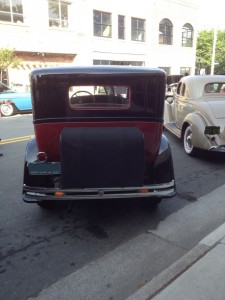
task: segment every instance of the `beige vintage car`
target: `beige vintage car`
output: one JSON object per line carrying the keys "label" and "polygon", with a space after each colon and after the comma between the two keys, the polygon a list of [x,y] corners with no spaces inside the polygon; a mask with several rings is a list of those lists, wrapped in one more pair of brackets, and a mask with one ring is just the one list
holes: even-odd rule
{"label": "beige vintage car", "polygon": [[173,96],[165,100],[164,119],[164,127],[178,137],[183,140],[184,150],[188,155],[193,156],[196,154],[198,149],[210,150],[211,151],[225,152],[225,75],[207,75],[203,76],[199,75],[187,76],[181,79]]}

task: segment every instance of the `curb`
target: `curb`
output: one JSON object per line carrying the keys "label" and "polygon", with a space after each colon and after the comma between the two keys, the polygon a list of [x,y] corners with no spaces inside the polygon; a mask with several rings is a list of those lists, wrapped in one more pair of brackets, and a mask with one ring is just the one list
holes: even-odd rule
{"label": "curb", "polygon": [[204,256],[220,242],[225,236],[225,223],[224,223],[211,233],[203,239],[191,250],[182,257],[161,273],[157,276],[152,279],[152,280],[126,299],[127,300],[150,300],[169,285],[187,270],[199,260]]}

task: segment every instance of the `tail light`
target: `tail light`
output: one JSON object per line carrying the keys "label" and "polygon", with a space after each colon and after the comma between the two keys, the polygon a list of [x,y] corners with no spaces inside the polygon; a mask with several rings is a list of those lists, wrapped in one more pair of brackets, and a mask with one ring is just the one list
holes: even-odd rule
{"label": "tail light", "polygon": [[39,152],[37,155],[37,160],[41,162],[43,162],[47,161],[47,154],[44,152]]}

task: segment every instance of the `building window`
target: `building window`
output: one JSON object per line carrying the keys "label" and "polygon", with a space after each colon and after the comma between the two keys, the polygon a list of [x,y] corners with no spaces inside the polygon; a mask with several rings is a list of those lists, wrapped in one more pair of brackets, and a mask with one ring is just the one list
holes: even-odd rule
{"label": "building window", "polygon": [[108,60],[93,60],[93,65],[110,65],[110,61]]}
{"label": "building window", "polygon": [[134,41],[140,41],[144,42],[145,40],[145,21],[144,19],[132,18],[131,19],[131,39]]}
{"label": "building window", "polygon": [[182,46],[185,47],[192,47],[193,45],[193,27],[189,24],[187,23],[183,26],[182,31]]}
{"label": "building window", "polygon": [[23,9],[22,0],[0,0],[0,21],[10,22],[15,23],[23,23]]}
{"label": "building window", "polygon": [[109,13],[98,11],[94,11],[93,13],[94,31],[94,36],[104,37],[111,38],[112,23],[111,20],[111,14]]}
{"label": "building window", "polygon": [[171,68],[169,67],[158,67],[161,69],[165,71],[166,73],[166,75],[170,75],[171,73]]}
{"label": "building window", "polygon": [[181,67],[180,70],[180,74],[186,76],[191,74],[191,68],[189,67]]}
{"label": "building window", "polygon": [[71,5],[67,2],[62,1],[58,0],[49,0],[49,27],[56,27],[63,28],[67,28],[69,24],[68,23],[68,6]]}
{"label": "building window", "polygon": [[122,66],[120,65],[129,66],[143,66],[146,64],[142,61],[118,61],[102,60],[93,60],[93,65],[109,65]]}
{"label": "building window", "polygon": [[125,39],[125,16],[119,15],[118,16],[118,39]]}
{"label": "building window", "polygon": [[173,45],[173,26],[170,20],[166,19],[163,19],[159,24],[159,44]]}

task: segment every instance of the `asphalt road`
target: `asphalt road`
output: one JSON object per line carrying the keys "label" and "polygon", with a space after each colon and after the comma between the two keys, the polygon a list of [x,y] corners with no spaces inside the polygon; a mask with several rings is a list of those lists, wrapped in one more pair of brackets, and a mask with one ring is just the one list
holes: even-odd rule
{"label": "asphalt road", "polygon": [[[225,159],[223,155],[215,155],[202,152],[199,158],[188,157],[184,152],[181,144],[176,138],[165,132],[170,142],[173,154],[177,188],[177,194],[174,198],[163,200],[156,211],[152,210],[143,202],[135,200],[99,201],[76,203],[72,206],[72,210],[66,205],[58,207],[52,211],[44,211],[36,205],[23,203],[22,196],[23,161],[27,141],[12,140],[7,143],[0,144],[0,151],[3,155],[0,159],[1,178],[0,183],[0,201],[1,205],[0,216],[0,299],[15,300],[35,298],[40,291],[71,274],[76,274],[80,288],[79,297],[73,299],[85,299],[81,291],[87,291],[91,299],[125,299],[138,287],[155,276],[190,249],[208,233],[223,222],[223,211],[219,202],[213,206],[211,201],[200,198],[224,184]],[[31,114],[0,119],[0,136],[3,140],[32,135],[33,131]],[[91,281],[95,278],[102,278],[101,293]],[[172,242],[167,236],[168,226],[172,229]],[[157,238],[156,233],[159,228],[161,238]],[[193,226],[194,234],[188,231]],[[176,216],[174,224],[170,222]],[[103,270],[100,266],[107,266]],[[98,297],[94,294],[98,290]],[[122,275],[117,277],[117,272]],[[184,238],[186,232],[188,238]]]}

